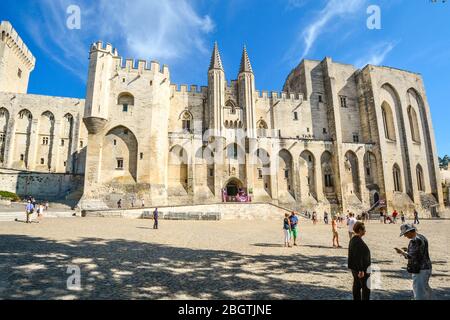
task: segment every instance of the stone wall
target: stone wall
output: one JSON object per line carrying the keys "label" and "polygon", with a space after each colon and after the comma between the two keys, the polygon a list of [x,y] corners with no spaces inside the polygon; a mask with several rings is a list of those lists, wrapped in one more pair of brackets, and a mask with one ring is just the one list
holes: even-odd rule
{"label": "stone wall", "polygon": [[[37,199],[53,201],[68,200],[76,203],[79,198],[81,197],[84,179],[83,175],[64,174],[52,173],[44,173],[21,171],[0,169],[0,189],[3,191],[13,192],[17,194],[21,197],[32,196]],[[78,195],[78,199],[76,199],[77,193]]]}

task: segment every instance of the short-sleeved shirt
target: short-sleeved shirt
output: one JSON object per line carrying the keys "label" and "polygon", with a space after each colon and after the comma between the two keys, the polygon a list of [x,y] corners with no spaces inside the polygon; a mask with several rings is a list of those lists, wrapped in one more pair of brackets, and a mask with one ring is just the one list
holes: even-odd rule
{"label": "short-sleeved shirt", "polygon": [[352,217],[348,219],[348,230],[349,232],[353,232],[353,228],[355,223],[357,222],[355,218]]}
{"label": "short-sleeved shirt", "polygon": [[28,212],[30,212],[35,209],[34,208],[33,204],[29,203],[28,205],[27,203],[26,210]]}
{"label": "short-sleeved shirt", "polygon": [[291,228],[293,228],[297,227],[298,223],[298,217],[294,215],[293,217],[292,214],[289,218],[290,224],[291,224]]}

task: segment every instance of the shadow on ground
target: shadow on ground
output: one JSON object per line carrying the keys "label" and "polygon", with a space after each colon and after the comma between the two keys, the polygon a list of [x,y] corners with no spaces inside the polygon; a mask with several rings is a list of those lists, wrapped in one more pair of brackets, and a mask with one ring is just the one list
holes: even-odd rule
{"label": "shadow on ground", "polygon": [[[317,274],[334,277],[343,277],[347,271],[343,266],[347,262],[344,257],[306,256],[299,254],[288,256],[262,255],[257,256],[240,254],[226,251],[200,250],[172,247],[156,244],[122,240],[109,240],[90,238],[66,242],[58,242],[48,239],[14,235],[0,235],[0,299],[175,299],[344,299],[351,299],[351,293],[342,289],[310,284],[304,284],[282,278],[296,273]],[[81,271],[81,291],[69,291],[66,284],[69,276],[66,269],[71,265],[78,265]],[[378,292],[378,299],[411,299],[411,291],[407,288],[403,291]]]}

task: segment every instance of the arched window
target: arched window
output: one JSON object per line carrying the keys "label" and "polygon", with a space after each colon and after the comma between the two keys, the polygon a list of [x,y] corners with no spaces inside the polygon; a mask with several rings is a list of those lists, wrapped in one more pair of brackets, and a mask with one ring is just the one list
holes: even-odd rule
{"label": "arched window", "polygon": [[121,105],[122,107],[122,111],[124,112],[128,112],[129,106],[134,106],[134,96],[128,93],[121,93],[118,98],[118,105]]}
{"label": "arched window", "polygon": [[395,131],[394,120],[392,110],[390,106],[385,101],[382,105],[382,113],[383,123],[385,134],[385,138],[394,141],[396,140],[395,135]]}
{"label": "arched window", "polygon": [[192,120],[192,116],[188,111],[184,111],[181,117],[182,123],[182,128],[184,132],[188,132],[188,133],[192,132],[192,125],[191,127]]}
{"label": "arched window", "polygon": [[418,190],[421,191],[425,191],[424,181],[423,176],[423,172],[422,168],[420,164],[418,164],[416,170],[417,180]]}
{"label": "arched window", "polygon": [[260,137],[266,137],[267,132],[266,132],[268,128],[267,123],[263,120],[262,119],[258,121],[257,126],[257,136]]}
{"label": "arched window", "polygon": [[394,191],[398,192],[402,192],[401,174],[401,172],[399,167],[396,163],[393,168],[394,189]]}
{"label": "arched window", "polygon": [[413,141],[416,142],[420,143],[420,139],[419,128],[418,123],[417,114],[415,110],[412,106],[409,106],[408,109],[408,115],[410,126],[412,138]]}
{"label": "arched window", "polygon": [[230,114],[236,114],[236,109],[237,109],[236,105],[232,100],[228,100],[225,105],[225,107],[231,109],[230,112]]}

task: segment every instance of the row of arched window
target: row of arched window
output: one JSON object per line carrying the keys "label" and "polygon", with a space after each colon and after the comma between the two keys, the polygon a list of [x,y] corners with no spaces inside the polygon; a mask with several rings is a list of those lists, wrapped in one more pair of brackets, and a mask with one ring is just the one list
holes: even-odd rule
{"label": "row of arched window", "polygon": [[233,129],[242,128],[243,128],[243,124],[242,121],[230,121],[226,120],[224,124],[225,128]]}
{"label": "row of arched window", "polygon": [[[382,116],[385,138],[392,141],[397,141],[395,127],[394,114],[390,105],[385,101],[381,105]],[[407,109],[409,125],[412,139],[414,142],[419,143],[421,142],[420,136],[419,123],[419,118],[415,109],[412,105],[409,105]]]}
{"label": "row of arched window", "polygon": [[[393,173],[394,191],[399,192],[403,192],[403,188],[401,171],[399,166],[396,164],[394,164],[393,169]],[[425,192],[424,176],[422,167],[419,163],[416,167],[416,169],[417,189],[422,192]]]}

